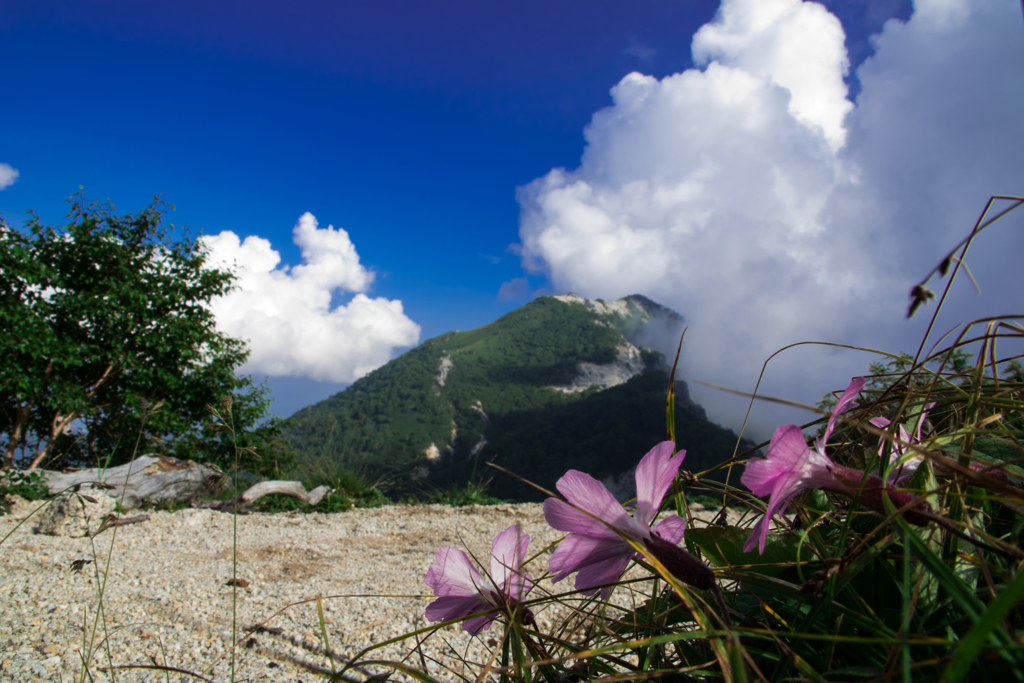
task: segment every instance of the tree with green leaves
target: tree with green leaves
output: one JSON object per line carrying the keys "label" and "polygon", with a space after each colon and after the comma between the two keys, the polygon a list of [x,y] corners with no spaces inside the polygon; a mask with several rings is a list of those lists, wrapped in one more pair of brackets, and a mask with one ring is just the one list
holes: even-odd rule
{"label": "tree with green leaves", "polygon": [[282,423],[270,417],[268,390],[234,373],[249,355],[244,342],[219,333],[207,303],[230,290],[233,273],[204,267],[206,255],[200,240],[162,221],[167,206],[158,200],[137,214],[117,215],[112,205],[88,202],[82,193],[70,197],[69,223],[62,227],[45,226],[31,212],[23,229],[13,229],[0,219],[0,423],[4,469],[20,466],[30,469],[75,464],[102,466],[124,463],[135,453],[152,452],[219,465],[238,463],[248,470],[272,472],[292,455],[280,436]]}

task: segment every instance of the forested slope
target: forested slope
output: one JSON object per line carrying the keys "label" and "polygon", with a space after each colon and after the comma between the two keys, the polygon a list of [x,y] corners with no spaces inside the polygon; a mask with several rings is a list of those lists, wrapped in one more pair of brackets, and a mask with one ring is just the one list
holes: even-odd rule
{"label": "forested slope", "polygon": [[[606,305],[565,297],[542,297],[479,329],[445,334],[426,342],[361,379],[343,391],[294,415],[297,424],[286,434],[307,468],[329,468],[336,463],[387,479],[396,491],[462,483],[474,477],[494,478],[489,493],[499,497],[536,501],[543,494],[485,465],[490,460],[549,489],[567,468],[583,468],[599,477],[615,476],[631,468],[650,447],[665,438],[665,402],[668,380],[664,359],[658,353],[634,347],[626,337],[637,338],[651,321],[681,320],[678,315],[642,297],[632,297]],[[680,405],[677,421],[680,446],[689,449],[688,469],[701,470],[734,451],[735,435],[705,419],[702,410],[688,402],[685,384],[679,382]],[[613,386],[580,387],[581,367],[590,368],[591,375],[609,375],[623,381]],[[552,387],[568,388],[576,380],[574,392]]]}

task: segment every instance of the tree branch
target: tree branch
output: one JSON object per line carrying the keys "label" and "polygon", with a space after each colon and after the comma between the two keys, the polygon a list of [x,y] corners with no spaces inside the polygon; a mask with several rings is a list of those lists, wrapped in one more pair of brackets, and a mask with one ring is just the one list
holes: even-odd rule
{"label": "tree branch", "polygon": [[[26,471],[35,471],[48,454],[60,433],[76,419],[81,415],[81,411],[74,411],[62,417],[59,412],[54,417],[49,438],[43,446],[37,451]],[[114,368],[114,364],[109,364],[103,374],[84,395],[88,399],[92,398],[96,392],[110,375]]]}

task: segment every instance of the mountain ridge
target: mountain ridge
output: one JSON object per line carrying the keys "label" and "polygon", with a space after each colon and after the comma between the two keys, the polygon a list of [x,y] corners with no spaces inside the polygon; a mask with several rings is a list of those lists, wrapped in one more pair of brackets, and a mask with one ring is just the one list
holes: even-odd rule
{"label": "mountain ridge", "polygon": [[[518,480],[483,465],[490,460],[548,489],[567,468],[578,467],[601,477],[615,477],[628,470],[654,444],[666,438],[664,413],[669,371],[663,355],[637,343],[659,326],[677,335],[685,320],[677,313],[638,294],[614,301],[592,300],[571,294],[538,298],[487,325],[467,331],[452,331],[426,341],[335,395],[294,414],[295,425],[286,434],[307,467],[347,466],[387,480],[399,491],[446,486],[494,476],[490,494],[504,498],[535,501],[543,495]],[[696,472],[731,454],[737,441],[734,434],[707,421],[702,408],[690,402],[685,382],[676,381],[678,442],[695,450],[688,459]]]}

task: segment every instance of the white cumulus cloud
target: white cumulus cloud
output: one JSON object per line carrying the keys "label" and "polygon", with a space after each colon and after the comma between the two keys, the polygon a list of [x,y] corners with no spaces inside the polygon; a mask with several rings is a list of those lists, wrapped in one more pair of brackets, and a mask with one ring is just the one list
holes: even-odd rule
{"label": "white cumulus cloud", "polygon": [[849,70],[849,60],[844,46],[845,34],[840,22],[822,5],[791,0],[759,0],[755,2],[723,2],[715,22],[703,26],[693,38],[692,49],[694,60],[698,65],[705,65],[714,60],[767,79],[790,92],[789,112],[806,125],[819,126],[831,144],[838,148],[844,141],[843,119],[853,106],[846,98],[847,90],[843,77]]}
{"label": "white cumulus cloud", "polygon": [[[750,391],[767,356],[789,343],[816,340],[869,345],[891,351],[915,350],[923,320],[903,321],[909,288],[967,232],[990,194],[1024,194],[1024,138],[1019,133],[1019,117],[1024,108],[1024,37],[1020,4],[991,0],[918,0],[909,22],[889,21],[875,41],[876,53],[857,70],[863,90],[854,104],[842,79],[849,69],[841,23],[820,5],[798,0],[724,0],[715,19],[693,37],[694,69],[659,79],[632,72],[611,89],[613,105],[596,113],[584,133],[587,143],[578,169],[556,169],[520,189],[522,254],[525,267],[548,275],[556,289],[604,299],[642,293],[681,312],[691,324],[685,344],[688,375]],[[770,366],[768,390],[811,402],[865,369],[869,358],[820,350],[787,352]],[[1009,312],[1022,283],[1014,264],[1024,243],[1019,227],[985,234],[992,246],[980,252],[989,280],[985,300]],[[950,304],[965,315],[977,309],[978,298],[972,294]],[[711,410],[728,400],[694,389]],[[716,417],[735,424],[739,421],[723,407]]]}
{"label": "white cumulus cloud", "polygon": [[7,188],[15,182],[19,176],[19,171],[8,164],[4,163],[0,163],[0,190]]}
{"label": "white cumulus cloud", "polygon": [[[210,267],[231,268],[237,276],[235,291],[210,303],[222,332],[248,341],[251,355],[241,372],[310,378],[318,381],[351,382],[389,361],[395,348],[417,344],[421,328],[404,314],[401,301],[369,297],[365,293],[374,280],[374,273],[363,266],[347,231],[330,226],[321,230],[314,216],[307,212],[301,216],[293,231],[293,240],[301,249],[303,261],[300,265],[279,267],[281,257],[268,240],[253,235],[242,241],[231,231],[203,237]],[[346,305],[331,306],[333,294],[356,293]]]}

